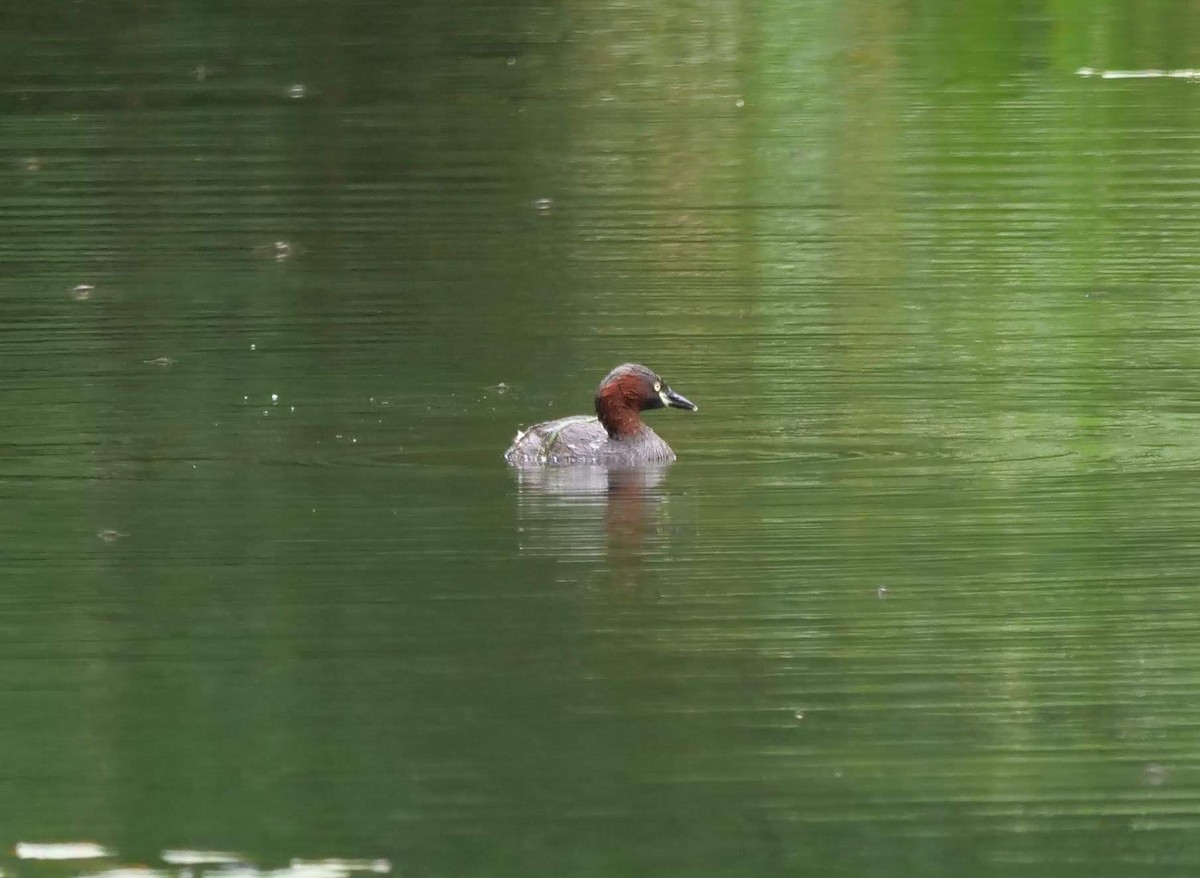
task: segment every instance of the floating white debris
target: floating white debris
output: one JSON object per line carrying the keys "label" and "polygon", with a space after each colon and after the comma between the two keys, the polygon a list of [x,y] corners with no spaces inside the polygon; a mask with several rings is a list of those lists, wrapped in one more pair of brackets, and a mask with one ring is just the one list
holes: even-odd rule
{"label": "floating white debris", "polygon": [[184,849],[174,850],[164,850],[160,855],[161,859],[167,864],[185,866],[208,864],[235,864],[244,862],[245,858],[231,852],[193,850]]}
{"label": "floating white debris", "polygon": [[[277,873],[270,871],[261,871],[255,867],[241,862],[225,864],[215,864],[220,867],[212,870],[212,875],[218,875],[222,878],[267,878]],[[192,873],[192,867],[184,867],[184,872]],[[206,870],[197,870],[201,875],[206,874]]]}
{"label": "floating white debris", "polygon": [[38,843],[18,842],[15,846],[15,854],[19,859],[40,860],[70,860],[93,859],[111,856],[111,852],[99,844],[91,843]]}
{"label": "floating white debris", "polygon": [[128,866],[114,869],[88,873],[88,878],[165,878],[169,874],[164,870],[138,866]]}
{"label": "floating white debris", "polygon": [[348,878],[350,870],[330,862],[304,862],[294,861],[289,867],[262,873],[264,878]]}
{"label": "floating white debris", "polygon": [[1103,79],[1153,79],[1158,78],[1192,80],[1200,80],[1200,69],[1187,69],[1165,70],[1154,69],[1132,70],[1099,70],[1088,67],[1081,67],[1075,72],[1080,77],[1095,77]]}
{"label": "floating white debris", "polygon": [[272,393],[271,396],[271,400],[273,404],[277,404],[279,399],[279,397],[277,393]]}
{"label": "floating white debris", "polygon": [[78,284],[72,290],[73,298],[79,301],[84,301],[90,298],[95,289],[94,285],[86,284]]}
{"label": "floating white debris", "polygon": [[307,94],[307,87],[301,83],[297,83],[290,86],[287,91],[288,97],[292,99],[303,99]]}
{"label": "floating white debris", "polygon": [[550,210],[553,206],[553,200],[550,198],[539,198],[534,201],[534,208],[540,212],[545,212]]}
{"label": "floating white debris", "polygon": [[389,860],[385,859],[364,860],[350,859],[329,859],[317,861],[309,861],[294,859],[290,863],[293,868],[297,868],[313,866],[332,867],[354,872],[371,872],[377,874],[386,874],[391,872],[392,866]]}

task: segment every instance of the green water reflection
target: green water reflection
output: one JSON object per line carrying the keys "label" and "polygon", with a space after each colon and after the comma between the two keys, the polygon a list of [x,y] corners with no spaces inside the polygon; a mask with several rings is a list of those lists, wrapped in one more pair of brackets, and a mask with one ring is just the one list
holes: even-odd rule
{"label": "green water reflection", "polygon": [[[1200,787],[1194,754],[1200,660],[1197,257],[1200,93],[1187,77],[1105,78],[1103,72],[1192,68],[1196,16],[1180,3],[460,4],[17,4],[0,30],[0,370],[0,526],[5,537],[0,605],[0,868],[8,875],[92,874],[137,864],[147,877],[204,873],[332,878],[386,867],[400,875],[1075,875],[1183,873],[1200,865]],[[664,471],[511,473],[499,457],[518,425],[587,410],[597,379],[627,359],[660,369],[701,406],[696,417],[650,416],[681,459]],[[15,844],[88,841],[105,856],[55,866]],[[183,863],[179,850],[224,852],[232,862]]]}

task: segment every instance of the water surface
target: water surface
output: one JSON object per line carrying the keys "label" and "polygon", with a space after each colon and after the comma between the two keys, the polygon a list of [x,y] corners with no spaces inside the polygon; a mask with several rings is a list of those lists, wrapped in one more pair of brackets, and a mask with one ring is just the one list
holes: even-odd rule
{"label": "water surface", "polygon": [[[6,874],[81,874],[137,865],[149,874],[441,875],[1070,875],[1183,873],[1200,865],[1200,777],[1196,764],[1200,539],[1197,266],[1200,92],[1186,78],[1080,75],[1078,71],[1190,70],[1190,8],[1043,5],[765,4],[594,5],[276,4],[237,6],[43,4],[14,12],[1,40],[0,247],[0,521],[6,538],[0,604],[0,824]],[[518,425],[587,410],[598,378],[622,360],[646,361],[701,410],[650,414],[680,462],[640,473],[508,471],[500,456]],[[16,844],[98,844],[95,857],[55,866]]]}

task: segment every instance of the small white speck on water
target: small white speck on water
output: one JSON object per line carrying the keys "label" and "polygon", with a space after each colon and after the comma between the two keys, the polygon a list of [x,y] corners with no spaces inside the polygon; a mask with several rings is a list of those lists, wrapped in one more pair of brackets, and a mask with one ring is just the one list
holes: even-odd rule
{"label": "small white speck on water", "polygon": [[243,397],[243,401],[245,402],[248,401],[248,395],[244,395]]}
{"label": "small white speck on water", "polygon": [[352,444],[357,444],[357,438],[351,438]]}
{"label": "small white speck on water", "polygon": [[297,83],[290,86],[287,92],[289,98],[296,100],[304,98],[307,94],[307,89],[305,85],[301,83]]}
{"label": "small white speck on water", "polygon": [[551,198],[543,197],[544,198],[539,198],[534,201],[534,208],[540,212],[545,212],[550,210],[553,206],[553,202]]}
{"label": "small white speck on water", "polygon": [[745,107],[745,102],[743,98],[740,97],[735,100],[735,107],[740,109]]}
{"label": "small white speck on water", "polygon": [[290,412],[293,413],[295,412],[295,406],[293,405],[291,406],[290,407]]}
{"label": "small white speck on water", "polygon": [[263,416],[265,417],[269,416],[269,410],[263,410]]}
{"label": "small white speck on water", "polygon": [[256,350],[256,346],[255,342],[250,344],[250,348],[251,352]]}
{"label": "small white speck on water", "polygon": [[272,404],[278,404],[279,397],[277,393],[272,393],[271,398]]}

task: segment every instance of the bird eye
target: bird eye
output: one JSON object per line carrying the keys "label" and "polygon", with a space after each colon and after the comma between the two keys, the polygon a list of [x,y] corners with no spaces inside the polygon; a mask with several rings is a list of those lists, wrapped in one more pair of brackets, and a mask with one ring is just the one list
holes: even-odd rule
{"label": "bird eye", "polygon": [[654,390],[657,394],[657,392],[661,392],[662,388],[661,382],[654,382]]}

